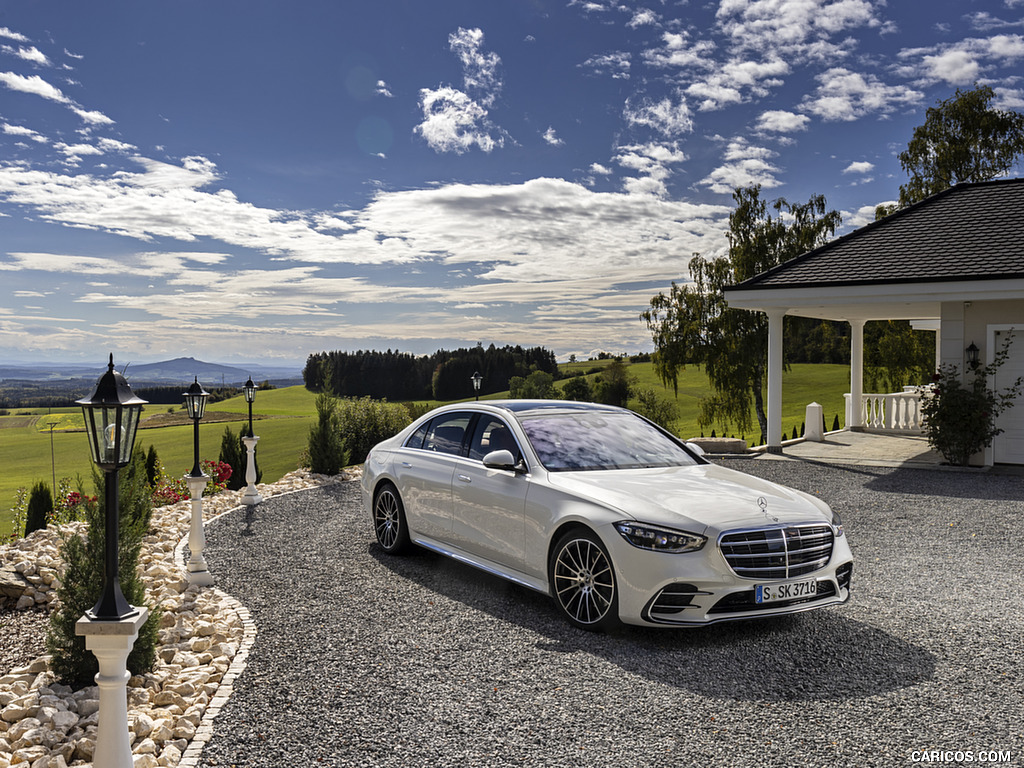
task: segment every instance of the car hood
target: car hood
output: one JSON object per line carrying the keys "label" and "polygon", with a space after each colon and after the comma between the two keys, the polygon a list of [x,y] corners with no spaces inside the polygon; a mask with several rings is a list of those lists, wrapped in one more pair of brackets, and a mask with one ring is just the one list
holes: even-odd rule
{"label": "car hood", "polygon": [[[713,464],[649,469],[549,473],[551,485],[573,494],[585,496],[606,506],[614,507],[633,519],[707,535],[731,528],[804,522],[830,522],[831,514],[826,503],[799,491]],[[764,508],[758,499],[764,499]]]}

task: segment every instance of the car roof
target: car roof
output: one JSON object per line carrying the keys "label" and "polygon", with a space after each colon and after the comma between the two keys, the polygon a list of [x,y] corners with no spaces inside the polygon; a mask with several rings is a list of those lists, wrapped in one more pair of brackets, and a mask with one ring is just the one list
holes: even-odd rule
{"label": "car roof", "polygon": [[508,411],[519,417],[544,413],[561,412],[565,413],[580,412],[618,412],[624,410],[613,406],[588,402],[555,400],[508,399],[510,400],[492,400],[479,403]]}

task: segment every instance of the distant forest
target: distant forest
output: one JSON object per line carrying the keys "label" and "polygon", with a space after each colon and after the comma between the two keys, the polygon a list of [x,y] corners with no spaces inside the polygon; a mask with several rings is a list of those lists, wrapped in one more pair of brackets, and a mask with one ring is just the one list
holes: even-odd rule
{"label": "distant forest", "polygon": [[492,343],[487,349],[480,345],[469,349],[440,350],[426,357],[393,351],[322,352],[309,355],[303,374],[306,388],[314,392],[328,391],[336,396],[385,398],[391,401],[434,400],[448,401],[472,397],[475,393],[471,377],[478,371],[482,377],[480,395],[508,390],[510,379],[515,376],[525,377],[538,369],[557,377],[558,370],[554,353],[542,347],[524,348],[520,346],[495,347]]}

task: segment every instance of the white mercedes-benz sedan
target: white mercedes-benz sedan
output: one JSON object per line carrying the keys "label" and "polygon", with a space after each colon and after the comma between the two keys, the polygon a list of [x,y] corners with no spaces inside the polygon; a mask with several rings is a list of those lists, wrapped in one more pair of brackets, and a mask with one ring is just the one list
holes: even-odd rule
{"label": "white mercedes-benz sedan", "polygon": [[606,629],[618,623],[680,626],[785,614],[841,604],[849,600],[853,558],[840,520],[825,503],[813,496],[707,462],[699,451],[629,410],[581,402],[510,400],[447,405],[430,412],[371,450],[364,465],[361,494],[382,550],[400,555],[416,544],[551,596],[568,622],[583,629]]}

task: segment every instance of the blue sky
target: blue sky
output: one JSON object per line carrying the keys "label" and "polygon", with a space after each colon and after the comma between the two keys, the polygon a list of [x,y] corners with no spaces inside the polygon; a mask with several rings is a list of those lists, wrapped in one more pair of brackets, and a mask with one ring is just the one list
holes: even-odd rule
{"label": "blue sky", "polygon": [[303,363],[309,353],[327,349],[390,348],[416,353],[476,343],[544,345],[560,356],[650,350],[650,337],[638,314],[669,282],[686,280],[689,255],[722,253],[734,187],[760,182],[765,197],[802,201],[819,192],[844,216],[843,232],[870,221],[876,204],[893,200],[905,178],[897,159],[930,105],[978,82],[992,85],[1003,109],[1024,109],[1024,0],[723,0],[707,2],[583,0],[198,2],[0,2],[0,360],[115,360],[147,362],[185,355],[225,362]]}

